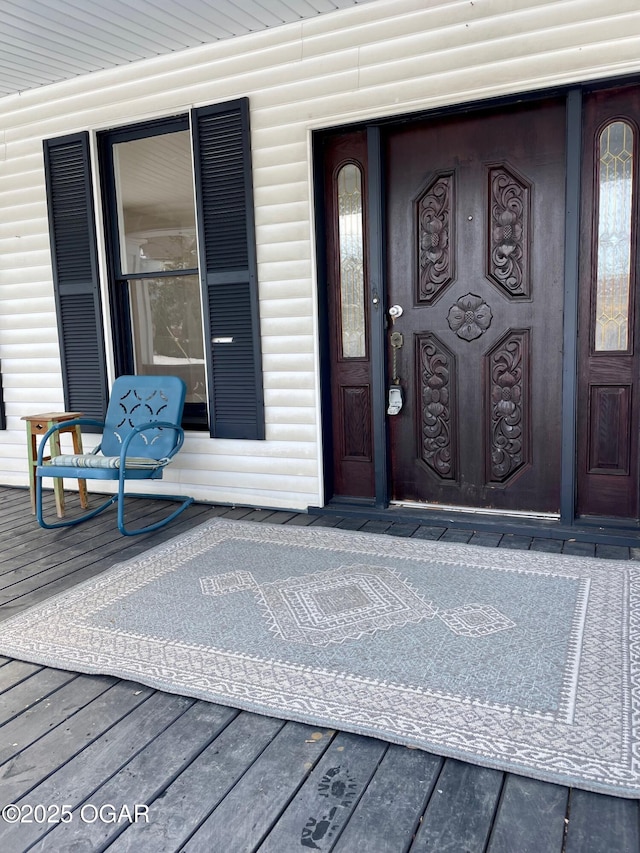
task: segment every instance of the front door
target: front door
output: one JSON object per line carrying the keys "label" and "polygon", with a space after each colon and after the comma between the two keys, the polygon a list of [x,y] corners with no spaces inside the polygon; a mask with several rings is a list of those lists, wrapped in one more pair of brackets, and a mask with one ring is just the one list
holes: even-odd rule
{"label": "front door", "polygon": [[399,387],[403,400],[399,413],[388,415],[391,462],[392,500],[513,511],[557,513],[560,501],[560,466],[565,160],[565,109],[562,100],[492,112],[461,115],[393,128],[386,134],[388,329],[389,390]]}

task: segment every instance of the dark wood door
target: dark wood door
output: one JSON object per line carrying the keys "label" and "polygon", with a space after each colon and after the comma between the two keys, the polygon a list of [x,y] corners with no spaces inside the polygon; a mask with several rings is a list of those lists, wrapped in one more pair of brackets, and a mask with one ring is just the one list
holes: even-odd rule
{"label": "dark wood door", "polygon": [[638,518],[638,376],[639,372],[638,337],[638,319],[634,310],[638,260],[638,144],[640,120],[640,91],[636,86],[623,89],[599,91],[585,96],[584,108],[580,270],[578,441],[578,514]]}
{"label": "dark wood door", "polygon": [[[391,131],[386,138],[387,210],[388,306],[400,305],[404,312],[389,324],[389,333],[400,332],[404,344],[397,350],[396,371],[405,401],[401,412],[388,417],[391,453],[392,497],[397,500],[534,512],[558,512],[560,499],[561,374],[564,236],[565,102],[553,101],[504,111],[444,118]],[[389,384],[394,384],[392,350],[389,346]]]}

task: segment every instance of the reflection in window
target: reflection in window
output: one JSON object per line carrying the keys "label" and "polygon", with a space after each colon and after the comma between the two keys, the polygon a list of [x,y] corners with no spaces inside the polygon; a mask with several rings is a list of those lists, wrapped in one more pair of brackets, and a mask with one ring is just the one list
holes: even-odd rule
{"label": "reflection in window", "polygon": [[170,276],[130,280],[129,285],[135,367],[136,373],[144,375],[167,374],[178,374],[186,381],[190,402],[206,402],[202,321],[199,283],[197,274],[177,277]]}
{"label": "reflection in window", "polygon": [[631,261],[632,203],[634,133],[630,125],[622,121],[615,121],[605,127],[600,136],[598,174],[598,212],[595,345],[595,351],[626,351],[629,343],[629,308]]}
{"label": "reflection in window", "polygon": [[362,176],[360,168],[354,164],[347,164],[340,169],[337,178],[338,204],[338,224],[340,267],[341,321],[342,333],[342,355],[346,358],[366,357],[364,291],[363,213],[362,204]]}
{"label": "reflection in window", "polygon": [[136,273],[197,268],[195,229],[195,208],[189,131],[181,131],[142,138],[116,144],[113,149],[118,213],[118,227],[121,245],[120,259],[123,273]]}

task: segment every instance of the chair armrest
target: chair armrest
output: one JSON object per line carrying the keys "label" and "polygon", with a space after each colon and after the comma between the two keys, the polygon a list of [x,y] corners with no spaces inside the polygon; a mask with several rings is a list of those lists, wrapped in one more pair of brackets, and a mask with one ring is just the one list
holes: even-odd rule
{"label": "chair armrest", "polygon": [[38,449],[37,460],[37,465],[42,466],[46,445],[50,436],[54,433],[60,430],[68,430],[69,427],[87,425],[96,426],[102,428],[105,426],[104,422],[96,419],[83,417],[65,421],[54,425],[43,435]]}
{"label": "chair armrest", "polygon": [[152,422],[135,427],[127,435],[124,440],[120,451],[121,471],[124,471],[124,462],[126,458],[128,448],[133,438],[142,432],[158,428],[171,429],[175,431],[177,435],[175,447],[162,459],[168,461],[180,450],[184,442],[184,431],[181,426],[170,422],[159,422]]}

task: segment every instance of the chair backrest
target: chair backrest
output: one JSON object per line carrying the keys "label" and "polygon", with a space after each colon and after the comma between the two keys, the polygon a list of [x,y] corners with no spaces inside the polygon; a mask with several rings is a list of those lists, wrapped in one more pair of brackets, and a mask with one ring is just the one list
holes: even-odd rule
{"label": "chair backrest", "polygon": [[[106,456],[116,456],[120,454],[122,443],[133,428],[156,422],[168,422],[180,427],[186,393],[186,386],[183,380],[175,376],[125,376],[117,377],[113,385],[105,419],[102,443],[102,453]],[[128,450],[128,456],[144,457],[158,460],[167,456],[174,449],[178,437],[175,430],[163,428],[145,430],[132,440]]]}

